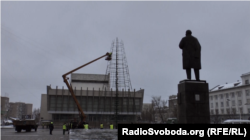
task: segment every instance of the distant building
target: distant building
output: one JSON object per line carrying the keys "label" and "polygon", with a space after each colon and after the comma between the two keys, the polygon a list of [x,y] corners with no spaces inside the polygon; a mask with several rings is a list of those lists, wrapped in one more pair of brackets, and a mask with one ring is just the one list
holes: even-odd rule
{"label": "distant building", "polygon": [[151,109],[152,109],[152,104],[150,103],[143,103],[142,110],[143,111],[147,111]]}
{"label": "distant building", "polygon": [[[100,122],[107,123],[114,123],[115,119],[115,103],[116,95],[114,89],[113,91],[109,89],[109,78],[105,78],[110,75],[90,74],[80,74],[72,73],[70,79],[71,79],[70,83],[74,91],[76,97],[83,111],[86,116],[86,121],[90,123],[93,126],[95,123],[98,127]],[[63,89],[52,89],[51,86],[47,86],[47,94],[42,94],[41,103],[41,109],[40,109],[42,121],[47,121],[54,120],[52,121],[62,122],[69,121],[73,119],[80,119],[78,110],[76,104],[73,99],[70,92],[66,89],[62,88]],[[141,115],[144,91],[143,89],[136,91],[118,91],[118,122],[129,122],[136,121],[137,117]]]}
{"label": "distant building", "polygon": [[31,119],[32,113],[32,104],[20,102],[14,102],[16,103],[10,102],[9,105],[10,105],[9,112],[9,117],[12,117],[22,119]]}
{"label": "distant building", "polygon": [[162,118],[166,124],[167,120],[167,119],[172,118],[177,118],[177,95],[171,95],[170,97],[169,95],[169,99],[168,101],[169,105],[168,107],[166,106],[162,108],[160,108],[161,111],[157,111],[160,110],[157,108],[155,108],[155,121],[159,123],[162,123]]}
{"label": "distant building", "polygon": [[250,83],[249,85],[250,77],[250,71],[249,73],[243,74],[241,76],[241,80],[236,81],[236,82],[219,85],[213,88],[209,91],[209,95],[210,113],[210,117],[211,123],[220,123],[227,119],[248,119],[250,116]]}
{"label": "distant building", "polygon": [[3,122],[3,120],[8,119],[5,117],[8,117],[9,105],[9,98],[7,97],[2,97],[1,95],[1,122]]}

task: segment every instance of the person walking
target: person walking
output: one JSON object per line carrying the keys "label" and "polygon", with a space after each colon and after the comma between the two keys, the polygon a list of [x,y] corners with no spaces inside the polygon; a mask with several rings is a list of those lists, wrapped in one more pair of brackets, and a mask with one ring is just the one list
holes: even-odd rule
{"label": "person walking", "polygon": [[103,123],[100,124],[100,129],[103,129]]}
{"label": "person walking", "polygon": [[51,122],[51,124],[49,126],[50,131],[50,135],[52,135],[52,132],[54,128],[53,122]]}
{"label": "person walking", "polygon": [[63,135],[65,135],[66,127],[66,123],[64,123],[63,126]]}
{"label": "person walking", "polygon": [[88,123],[85,123],[84,125],[84,129],[88,130]]}
{"label": "person walking", "polygon": [[70,125],[70,129],[72,129],[73,122],[71,120]]}
{"label": "person walking", "polygon": [[111,122],[110,126],[110,129],[113,129],[113,124]]}

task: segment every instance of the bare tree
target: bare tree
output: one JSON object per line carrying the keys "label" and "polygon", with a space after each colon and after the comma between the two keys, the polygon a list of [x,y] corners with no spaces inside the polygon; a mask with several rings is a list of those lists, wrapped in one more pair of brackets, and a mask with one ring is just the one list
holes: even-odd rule
{"label": "bare tree", "polygon": [[40,109],[38,108],[36,109],[35,107],[32,114],[34,117],[36,122],[39,122],[40,118]]}
{"label": "bare tree", "polygon": [[158,114],[161,120],[161,122],[164,122],[162,123],[166,122],[167,118],[166,113],[167,115],[167,108],[166,103],[167,105],[167,100],[161,100],[161,96],[153,96],[151,101],[152,101],[153,110]]}
{"label": "bare tree", "polygon": [[142,110],[142,116],[141,114],[142,121],[150,122],[154,121],[153,117],[154,119],[154,114],[152,104],[146,107]]}

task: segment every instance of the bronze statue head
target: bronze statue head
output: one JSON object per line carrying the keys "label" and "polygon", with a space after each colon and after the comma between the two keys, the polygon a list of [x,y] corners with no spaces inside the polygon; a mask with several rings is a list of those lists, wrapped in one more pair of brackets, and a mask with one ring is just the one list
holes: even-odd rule
{"label": "bronze statue head", "polygon": [[192,34],[191,30],[187,30],[186,33],[186,35],[191,35]]}

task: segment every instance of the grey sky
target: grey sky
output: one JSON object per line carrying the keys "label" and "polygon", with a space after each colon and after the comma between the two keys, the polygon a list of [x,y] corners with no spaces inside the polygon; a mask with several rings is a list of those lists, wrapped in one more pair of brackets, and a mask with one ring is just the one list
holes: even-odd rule
{"label": "grey sky", "polygon": [[[201,80],[207,80],[210,89],[219,84],[223,84],[227,82],[234,82],[240,79],[241,74],[249,72],[250,44],[250,2],[173,2],[169,1],[153,2],[90,2],[83,1],[73,2],[13,2],[1,1],[1,95],[8,93],[11,102],[15,102],[19,101],[29,103],[33,103],[33,108],[40,108],[41,93],[46,93],[46,86],[51,84],[52,88],[66,86],[63,82],[62,75],[67,72],[96,58],[110,51],[111,43],[116,37],[123,40],[129,68],[131,82],[133,87],[137,90],[140,88],[145,89],[144,102],[150,102],[152,96],[162,96],[163,99],[168,99],[168,95],[177,94],[177,85],[181,80],[186,79],[186,74],[182,67],[182,53],[178,46],[181,39],[185,35],[185,31],[189,29],[193,32],[193,36],[197,37],[202,47],[201,58],[202,68],[200,72],[200,76]],[[105,74],[107,63],[104,58],[82,69],[77,71],[77,73],[82,73]],[[192,77],[194,80],[194,74],[192,70]]]}

